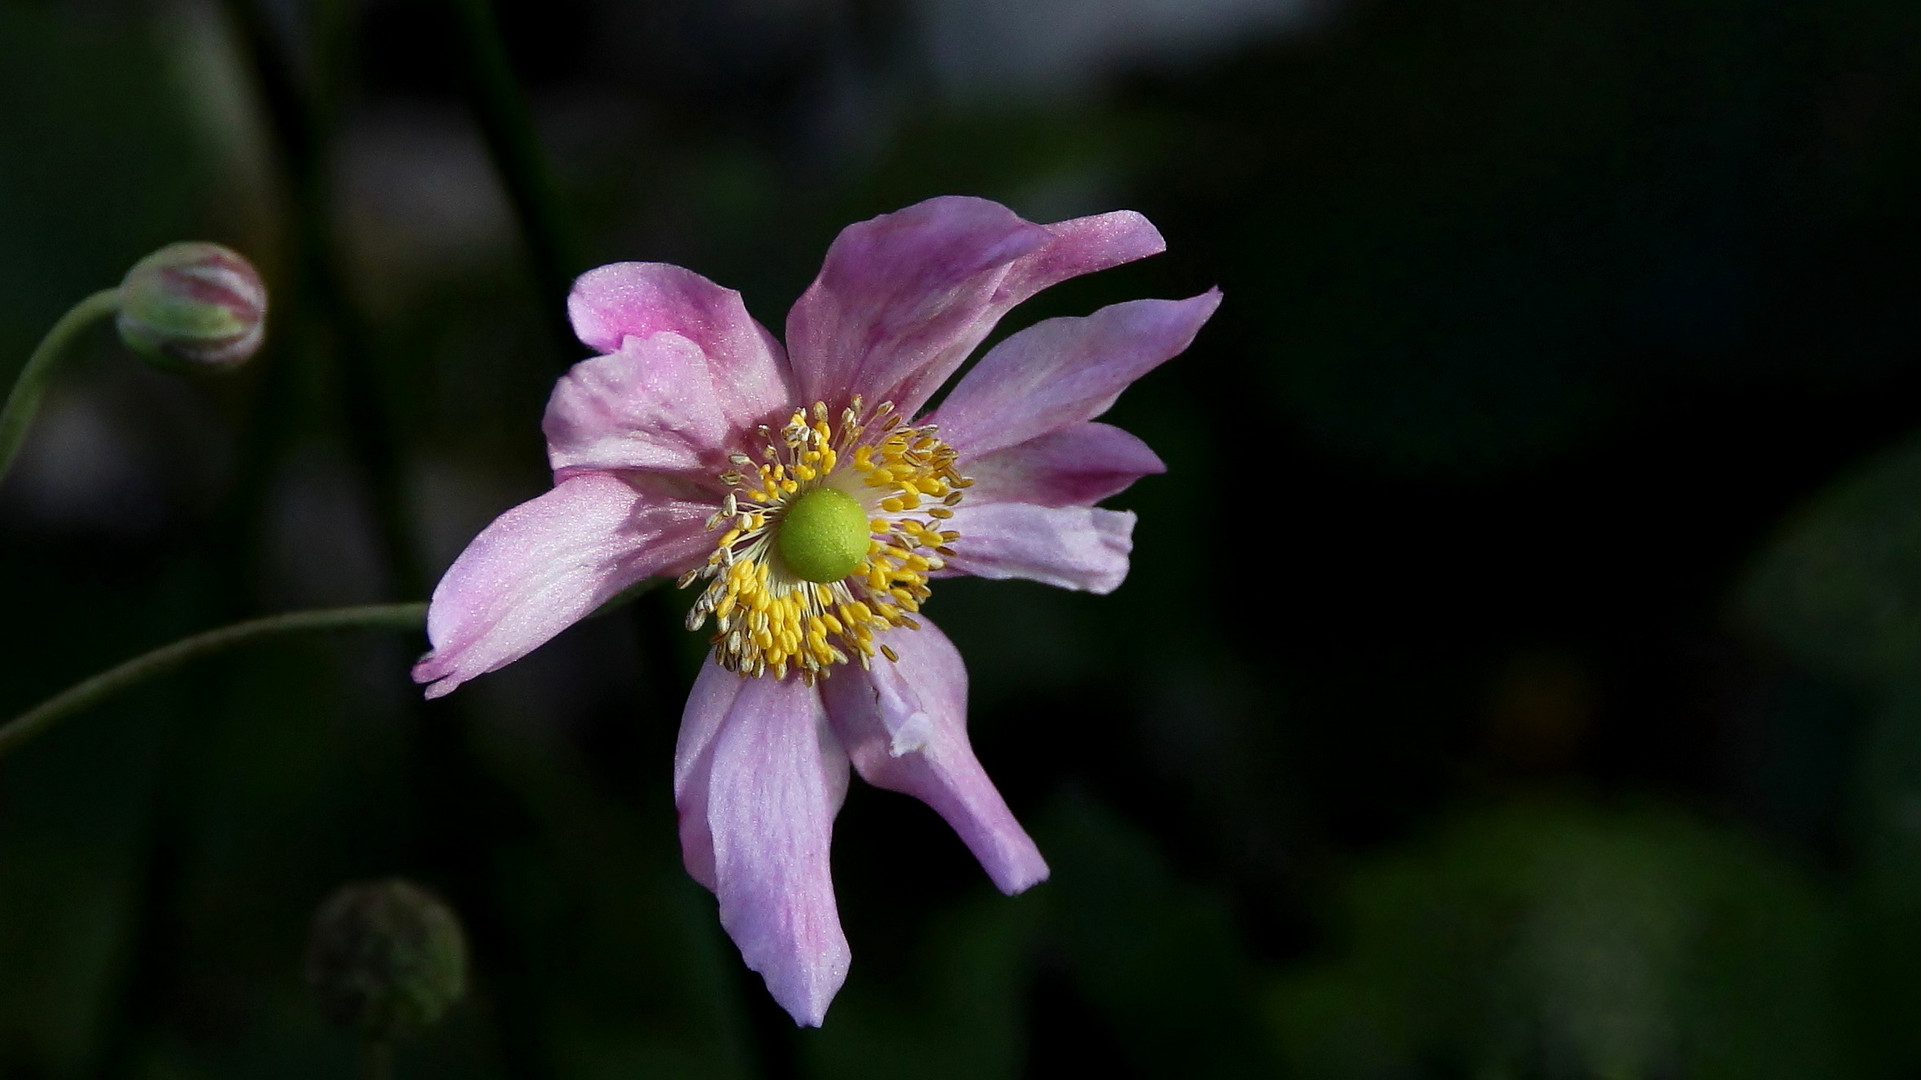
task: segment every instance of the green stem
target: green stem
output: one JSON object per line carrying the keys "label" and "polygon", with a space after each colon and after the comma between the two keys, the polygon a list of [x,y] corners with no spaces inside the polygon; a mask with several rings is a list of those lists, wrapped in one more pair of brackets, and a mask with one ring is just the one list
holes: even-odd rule
{"label": "green stem", "polygon": [[75,335],[97,319],[117,313],[122,299],[118,287],[97,292],[78,303],[59,319],[42,340],[21,371],[0,413],[0,479],[4,479],[24,439],[32,418],[58,364]]}
{"label": "green stem", "polygon": [[300,632],[366,628],[418,629],[423,625],[428,604],[417,602],[293,612],[255,619],[190,636],[134,658],[88,678],[0,726],[0,759],[57,722],[80,712],[121,691],[200,658],[262,638]]}
{"label": "green stem", "polygon": [[465,58],[472,106],[492,158],[519,223],[530,257],[535,281],[542,295],[543,319],[557,340],[563,361],[570,363],[582,352],[566,318],[565,301],[575,275],[585,269],[517,79],[490,0],[447,0]]}

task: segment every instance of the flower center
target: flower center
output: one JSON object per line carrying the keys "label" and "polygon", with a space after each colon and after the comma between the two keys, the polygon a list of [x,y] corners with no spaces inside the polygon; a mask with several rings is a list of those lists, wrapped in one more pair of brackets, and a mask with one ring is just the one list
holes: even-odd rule
{"label": "flower center", "polygon": [[824,401],[796,411],[778,433],[763,425],[755,429],[761,460],[736,452],[721,479],[731,490],[707,525],[723,531],[706,563],[681,578],[683,588],[702,578],[709,582],[689,612],[688,629],[698,629],[712,616],[716,661],[741,675],[785,677],[791,666],[808,682],[853,659],[866,668],[877,653],[895,661],[894,650],[876,641],[876,634],[894,627],[919,628],[912,616],[929,597],[929,575],[943,567],[959,534],[946,526],[970,481],[956,472],[954,451],[939,439],[933,426],[907,427],[889,402],[866,414],[857,395],[833,425]]}
{"label": "flower center", "polygon": [[867,556],[871,533],[866,511],[854,498],[834,488],[821,486],[797,495],[777,524],[777,549],[787,569],[799,578],[816,583],[829,583],[849,576]]}

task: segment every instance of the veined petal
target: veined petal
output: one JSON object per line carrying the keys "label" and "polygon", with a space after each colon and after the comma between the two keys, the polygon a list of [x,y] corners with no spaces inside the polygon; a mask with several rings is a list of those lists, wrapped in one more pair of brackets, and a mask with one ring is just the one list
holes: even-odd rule
{"label": "veined petal", "polygon": [[1166,472],[1165,465],[1145,443],[1124,429],[1087,420],[965,462],[964,470],[975,482],[967,491],[967,505],[976,506],[996,502],[1030,503],[1042,506],[1088,506],[1125,489],[1142,476]]}
{"label": "veined petal", "polygon": [[555,385],[543,423],[551,467],[557,472],[582,468],[687,471],[702,469],[718,473],[725,463],[729,421],[719,403],[706,355],[691,340],[669,330],[645,338],[627,337],[616,352],[576,363]]}
{"label": "veined petal", "polygon": [[940,576],[963,574],[992,579],[1022,578],[1066,588],[1105,594],[1119,586],[1126,576],[1136,514],[1079,506],[1049,507],[1020,503],[995,503],[964,505],[955,508],[952,524],[962,535]]}
{"label": "veined petal", "polygon": [[692,878],[712,891],[717,888],[712,831],[707,813],[714,744],[746,680],[720,666],[710,657],[702,666],[687,699],[677,739],[674,767],[674,787],[684,865]]}
{"label": "veined petal", "polygon": [[1042,226],[1054,237],[1046,246],[1018,260],[1000,286],[995,299],[1006,310],[1050,286],[1069,279],[1154,255],[1166,250],[1161,233],[1142,215],[1133,211],[1115,211]]}
{"label": "veined petal", "polygon": [[[684,720],[676,783],[684,843],[710,843],[711,886],[719,899],[721,921],[749,967],[762,974],[771,994],[800,1024],[818,1026],[846,976],[851,956],[838,919],[828,861],[832,824],[847,789],[848,758],[831,730],[818,692],[799,679],[743,678],[720,669],[710,658]],[[705,861],[700,852],[683,847],[685,860],[698,877]],[[706,836],[685,824],[694,815],[706,817]],[[722,678],[736,683],[730,697],[716,682]]]}
{"label": "veined petal", "polygon": [[579,276],[568,299],[569,313],[578,337],[600,353],[617,353],[628,338],[645,339],[662,332],[672,332],[692,342],[707,359],[716,401],[729,425],[738,428],[764,421],[796,401],[783,350],[771,334],[749,315],[738,292],[721,287],[698,274],[669,264],[630,262],[602,266]]}
{"label": "veined petal", "polygon": [[888,399],[907,416],[989,331],[999,313],[993,299],[1012,262],[1049,244],[1052,234],[984,198],[939,197],[847,227],[830,246],[819,275],[790,311],[786,335],[802,400],[840,401],[858,391],[873,405]]}
{"label": "veined petal", "polygon": [[919,797],[944,818],[977,857],[996,885],[1006,894],[1016,894],[1048,877],[1048,867],[1029,836],[1018,823],[974,754],[966,733],[967,672],[956,647],[924,617],[919,630],[894,630],[884,638],[899,655],[897,663],[876,660],[870,670],[846,669],[821,682],[821,691],[835,730],[861,776],[873,785]]}
{"label": "veined petal", "polygon": [[411,675],[431,699],[446,694],[465,681],[518,659],[642,577],[678,570],[712,545],[703,525],[712,508],[618,475],[591,471],[563,480],[547,493],[503,513],[468,545],[434,590],[428,616],[428,636],[434,648],[416,664]]}
{"label": "veined petal", "polygon": [[965,457],[983,455],[1100,415],[1107,410],[1129,384],[1186,348],[1220,303],[1219,290],[1210,291],[1184,301],[1143,300],[1111,305],[1085,317],[1048,319],[1009,337],[993,348],[963,377],[930,420],[938,424],[941,438]]}

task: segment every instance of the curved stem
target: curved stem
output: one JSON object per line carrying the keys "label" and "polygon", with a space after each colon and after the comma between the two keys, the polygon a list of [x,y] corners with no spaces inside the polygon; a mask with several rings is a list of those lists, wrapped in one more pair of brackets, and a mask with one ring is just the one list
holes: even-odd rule
{"label": "curved stem", "polygon": [[293,612],[255,619],[190,636],[134,658],[84,680],[0,726],[0,758],[54,724],[132,686],[193,661],[257,639],[295,632],[372,628],[417,629],[424,625],[427,603],[419,602]]}
{"label": "curved stem", "polygon": [[41,341],[21,371],[0,413],[0,479],[4,479],[24,439],[38,405],[60,360],[74,336],[97,319],[117,312],[122,301],[118,287],[97,292],[82,300],[60,318]]}

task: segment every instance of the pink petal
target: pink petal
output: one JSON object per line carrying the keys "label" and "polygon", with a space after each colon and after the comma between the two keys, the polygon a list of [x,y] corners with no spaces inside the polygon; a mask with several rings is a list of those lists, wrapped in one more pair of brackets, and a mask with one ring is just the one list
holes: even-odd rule
{"label": "pink petal", "polygon": [[790,311],[786,332],[803,401],[839,401],[858,391],[873,405],[887,399],[911,417],[1013,306],[1060,280],[1154,254],[1165,247],[1157,231],[1139,214],[1123,211],[1041,226],[1026,222],[999,204],[975,198],[942,197],[847,227],[831,246],[819,277]]}
{"label": "pink petal", "polygon": [[550,491],[502,514],[469,544],[435,588],[428,616],[428,634],[434,649],[417,663],[411,674],[431,698],[444,695],[468,679],[499,668],[531,651],[630,585],[651,574],[674,572],[712,547],[703,525],[713,506],[679,497],[685,493],[648,486],[637,480],[606,473],[585,473],[560,482]]}
{"label": "pink petal", "polygon": [[821,691],[835,729],[862,778],[877,786],[915,796],[933,808],[953,827],[1002,891],[1013,895],[1047,878],[1049,868],[976,759],[965,730],[967,675],[957,648],[925,618],[921,630],[890,630],[885,641],[899,653],[899,663],[876,660],[871,671],[842,667],[821,683]]}
{"label": "pink petal", "polygon": [[727,422],[737,429],[768,420],[791,406],[796,400],[782,348],[769,332],[749,316],[738,292],[723,288],[693,272],[669,264],[629,262],[598,267],[577,279],[568,300],[569,312],[580,340],[601,353],[617,353],[628,338],[644,339],[662,332],[672,332],[692,342],[707,358],[718,404]]}
{"label": "pink petal", "polygon": [[1047,507],[1021,503],[990,503],[975,506],[964,503],[956,508],[951,523],[961,535],[941,576],[965,574],[992,579],[1023,578],[1061,587],[1105,594],[1119,586],[1127,574],[1134,513],[1075,506]]}
{"label": "pink petal", "polygon": [[1131,210],[1113,212],[1068,220],[1044,226],[1055,238],[1045,247],[1018,261],[1003,281],[995,299],[1006,310],[1055,283],[1164,252],[1166,244],[1158,231],[1144,216]]}
{"label": "pink petal", "polygon": [[1116,426],[1091,421],[1078,423],[963,463],[965,473],[976,481],[965,493],[969,506],[995,502],[1017,502],[1048,506],[1087,506],[1123,490],[1142,476],[1165,472],[1165,465],[1143,441]]}
{"label": "pink petal", "polygon": [[[719,668],[710,658],[691,696],[677,753],[676,800],[681,814],[684,859],[696,877],[712,887],[718,897],[722,924],[739,948],[747,965],[764,976],[770,993],[800,1024],[818,1026],[847,973],[851,955],[838,919],[828,862],[832,824],[846,792],[849,760],[831,730],[818,692],[797,679],[740,678]],[[705,817],[705,835],[688,820]]]}
{"label": "pink petal", "polygon": [[1104,413],[1130,383],[1185,349],[1221,302],[1219,290],[1210,291],[1185,301],[1142,300],[1108,306],[1087,317],[1048,319],[1009,337],[991,350],[955,387],[930,420],[939,424],[941,438],[967,458],[1011,446]]}
{"label": "pink petal", "polygon": [[802,399],[838,403],[857,391],[867,395],[870,406],[888,399],[909,415],[920,384],[930,378],[936,386],[992,328],[994,295],[1013,261],[1048,244],[1052,235],[998,204],[978,198],[941,197],[846,227],[830,246],[819,275],[790,311],[786,334]]}
{"label": "pink petal", "polygon": [[730,421],[721,407],[707,357],[691,340],[669,330],[645,338],[627,337],[616,352],[577,363],[554,387],[543,423],[552,468],[557,472],[581,469],[701,470],[717,474],[725,468]]}
{"label": "pink petal", "polygon": [[707,812],[714,743],[746,680],[716,664],[710,656],[701,668],[688,697],[678,735],[674,762],[674,787],[684,865],[691,877],[712,891],[717,888],[712,831]]}

